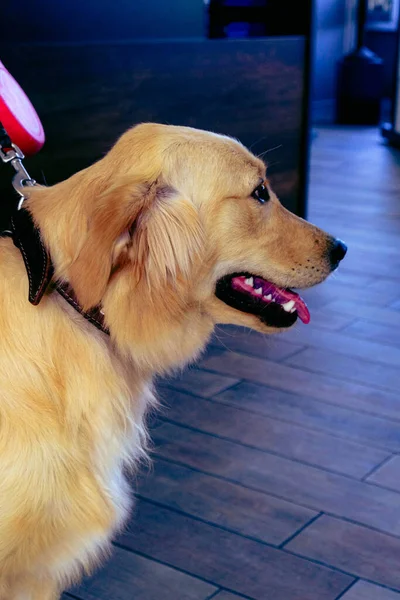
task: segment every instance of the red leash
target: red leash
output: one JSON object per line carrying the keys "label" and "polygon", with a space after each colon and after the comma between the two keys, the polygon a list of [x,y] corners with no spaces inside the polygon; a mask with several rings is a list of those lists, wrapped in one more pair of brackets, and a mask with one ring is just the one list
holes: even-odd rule
{"label": "red leash", "polygon": [[28,156],[35,154],[41,149],[45,141],[45,134],[40,120],[32,104],[18,83],[7,70],[0,60],[0,121],[14,144],[16,144],[22,151],[22,153]]}
{"label": "red leash", "polygon": [[32,104],[20,86],[0,61],[0,160],[4,163],[10,163],[16,172],[12,181],[13,186],[21,198],[17,208],[20,209],[24,198],[23,187],[35,185],[35,181],[28,174],[22,162],[25,155],[32,155],[39,151],[43,146],[45,139],[44,131],[40,120]]}

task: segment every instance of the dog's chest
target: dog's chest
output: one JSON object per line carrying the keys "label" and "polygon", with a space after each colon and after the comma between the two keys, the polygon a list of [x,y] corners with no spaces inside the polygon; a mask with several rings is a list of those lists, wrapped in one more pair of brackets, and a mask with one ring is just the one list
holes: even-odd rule
{"label": "dog's chest", "polygon": [[135,464],[138,460],[146,455],[146,442],[147,434],[145,424],[145,411],[154,399],[149,388],[145,385],[139,395],[134,393],[129,397],[119,397],[106,405],[98,419],[102,424],[97,433],[93,456],[94,475],[106,498],[112,504],[116,517],[116,527],[122,526],[131,505],[131,490],[125,475],[127,469],[135,469]]}

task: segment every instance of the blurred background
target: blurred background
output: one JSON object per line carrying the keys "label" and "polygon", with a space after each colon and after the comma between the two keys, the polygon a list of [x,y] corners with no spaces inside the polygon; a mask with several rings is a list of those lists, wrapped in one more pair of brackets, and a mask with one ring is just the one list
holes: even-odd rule
{"label": "blurred background", "polygon": [[[267,161],[272,185],[288,208],[347,241],[350,250],[338,274],[322,285],[304,294],[311,311],[311,323],[272,339],[235,328],[219,328],[201,362],[178,377],[158,381],[164,410],[151,422],[154,465],[132,481],[137,496],[136,511],[126,531],[116,539],[114,556],[97,574],[64,596],[84,600],[265,600],[400,600],[400,398],[400,262],[399,161],[400,129],[399,0],[95,0],[59,2],[52,0],[22,0],[1,5],[0,59],[27,92],[42,119],[47,138],[43,151],[25,161],[29,172],[37,181],[51,185],[99,159],[128,126],[147,120],[198,127],[235,136]],[[0,169],[0,220],[5,224],[16,199],[10,190],[9,170]]]}

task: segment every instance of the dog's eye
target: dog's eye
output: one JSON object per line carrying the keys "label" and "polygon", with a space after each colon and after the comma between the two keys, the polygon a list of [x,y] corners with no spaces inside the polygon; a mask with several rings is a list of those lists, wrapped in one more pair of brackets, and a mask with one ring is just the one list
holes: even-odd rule
{"label": "dog's eye", "polygon": [[263,183],[262,183],[252,192],[251,196],[258,201],[263,204],[269,201],[270,197],[269,192],[267,186]]}

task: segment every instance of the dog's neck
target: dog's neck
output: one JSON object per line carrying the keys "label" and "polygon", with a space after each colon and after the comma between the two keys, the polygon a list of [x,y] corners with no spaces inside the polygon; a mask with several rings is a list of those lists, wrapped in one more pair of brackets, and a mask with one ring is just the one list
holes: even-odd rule
{"label": "dog's neck", "polygon": [[88,311],[84,310],[81,306],[69,282],[53,281],[54,269],[48,250],[44,246],[39,229],[35,226],[31,214],[23,208],[14,214],[11,221],[12,225],[11,234],[15,245],[21,252],[27,273],[29,284],[29,302],[34,305],[38,305],[46,292],[56,291],[78,312],[87,320],[104,333],[109,334],[109,331],[104,321],[104,314],[100,305]]}

